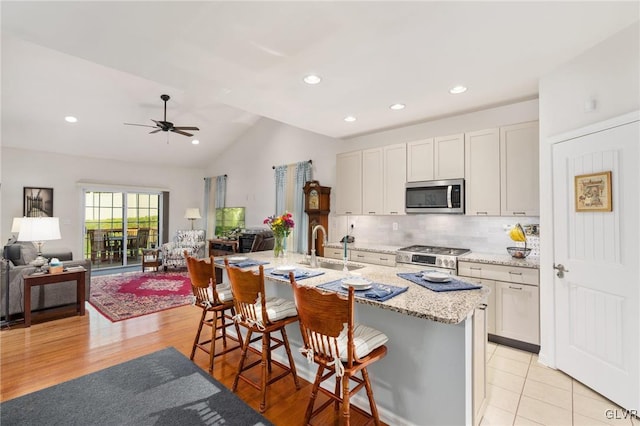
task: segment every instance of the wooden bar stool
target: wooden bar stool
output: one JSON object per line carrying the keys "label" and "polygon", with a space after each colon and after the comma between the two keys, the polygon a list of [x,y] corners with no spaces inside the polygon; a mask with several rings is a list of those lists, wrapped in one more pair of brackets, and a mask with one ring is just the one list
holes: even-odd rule
{"label": "wooden bar stool", "polygon": [[[351,286],[347,297],[334,293],[323,293],[311,287],[299,286],[295,281],[293,273],[290,273],[290,280],[293,288],[295,303],[298,311],[300,328],[305,347],[301,351],[305,353],[309,362],[316,362],[318,366],[305,416],[305,425],[308,425],[312,417],[316,415],[333,403],[337,415],[340,402],[342,405],[342,414],[345,426],[350,424],[350,398],[364,386],[369,400],[371,414],[355,406],[354,410],[372,419],[378,426],[380,422],[367,369],[369,365],[385,356],[387,352],[386,343],[388,339],[386,335],[375,329],[354,322],[354,290]],[[319,390],[331,398],[314,411],[314,405]],[[336,380],[334,393],[322,387],[321,383],[335,375]],[[357,385],[350,391],[350,379]],[[361,371],[361,378],[355,375]]]}
{"label": "wooden bar stool", "polygon": [[[225,264],[234,296],[235,309],[237,313],[235,317],[239,324],[247,329],[247,334],[242,344],[242,353],[237,372],[231,391],[236,391],[240,379],[257,389],[261,391],[260,413],[266,410],[266,396],[267,386],[291,374],[297,390],[301,388],[299,383],[285,328],[285,326],[298,320],[296,308],[293,301],[274,297],[266,297],[264,282],[264,270],[261,264],[257,274],[249,270],[244,271],[236,267],[230,266],[228,261],[225,257]],[[289,367],[271,358],[271,352],[281,346],[285,346]],[[261,379],[259,384],[254,382],[245,372],[259,364],[261,365]],[[260,359],[249,364],[245,365],[248,351],[260,355]],[[263,341],[261,351],[249,345],[259,340]],[[275,376],[272,370],[272,364],[284,370]],[[282,339],[277,338],[274,333],[280,331]],[[262,336],[251,339],[254,333],[258,333]]]}
{"label": "wooden bar stool", "polygon": [[[209,355],[209,372],[213,373],[214,357],[227,353],[233,350],[241,348],[241,336],[239,326],[232,320],[235,314],[232,291],[230,285],[216,285],[214,258],[212,255],[209,259],[199,259],[189,256],[187,250],[184,253],[195,299],[195,305],[203,310],[189,359],[194,360],[196,349],[200,349]],[[210,338],[201,341],[201,333],[204,325],[211,328]],[[215,342],[222,338],[223,350],[215,352]],[[231,326],[235,327],[237,338],[227,334],[226,329]],[[227,338],[237,343],[231,347],[227,347]],[[220,329],[220,335],[216,334]]]}

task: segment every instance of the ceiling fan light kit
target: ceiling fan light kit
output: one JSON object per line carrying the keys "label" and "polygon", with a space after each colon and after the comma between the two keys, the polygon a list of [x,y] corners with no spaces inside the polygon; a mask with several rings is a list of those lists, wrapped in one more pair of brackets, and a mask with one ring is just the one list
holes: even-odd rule
{"label": "ceiling fan light kit", "polygon": [[160,132],[160,131],[177,133],[189,137],[194,135],[185,131],[186,130],[193,131],[197,131],[200,129],[198,127],[190,126],[176,126],[171,122],[167,121],[166,114],[167,101],[171,98],[169,95],[164,94],[159,97],[164,101],[164,119],[161,121],[150,119],[156,124],[155,126],[149,125],[129,123],[124,123],[125,125],[129,125],[146,127],[155,128],[149,134]]}

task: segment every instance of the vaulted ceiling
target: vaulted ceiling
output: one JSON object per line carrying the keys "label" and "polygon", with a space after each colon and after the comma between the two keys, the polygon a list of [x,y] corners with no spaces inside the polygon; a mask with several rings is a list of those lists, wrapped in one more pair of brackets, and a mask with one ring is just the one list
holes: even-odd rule
{"label": "vaulted ceiling", "polygon": [[[539,77],[638,20],[639,2],[340,2],[236,2],[169,2],[161,1],[117,2],[2,1],[2,146],[116,159],[200,167],[235,141],[262,116],[330,137],[344,138],[537,96]],[[194,138],[163,132],[149,134],[150,128],[123,125],[127,123],[152,124],[163,117],[161,94],[170,94],[166,118],[177,126],[198,126]],[[319,85],[306,85],[302,77],[312,73],[323,77]],[[449,89],[459,83],[468,87],[467,93],[450,95]],[[63,120],[66,115],[77,116],[78,122],[70,125]],[[407,106],[396,112],[388,107],[397,102]],[[196,137],[201,142],[196,147],[189,142]],[[356,121],[344,122],[350,114]]]}

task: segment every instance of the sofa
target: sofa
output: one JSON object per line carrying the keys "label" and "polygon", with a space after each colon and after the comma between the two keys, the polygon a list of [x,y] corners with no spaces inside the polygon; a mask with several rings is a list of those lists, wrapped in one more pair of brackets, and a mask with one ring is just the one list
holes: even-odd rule
{"label": "sofa", "polygon": [[[0,310],[2,318],[5,319],[6,294],[7,276],[9,280],[9,317],[22,317],[24,310],[24,292],[23,277],[32,274],[37,268],[29,264],[38,255],[34,246],[31,242],[18,242],[10,242],[5,248],[6,259],[2,261],[0,272],[0,288],[2,292],[0,300]],[[76,285],[75,281],[54,284],[34,287],[31,294],[31,310],[35,311],[63,306],[76,303]],[[85,300],[88,301],[90,296],[91,272],[91,262],[87,260],[81,260],[73,261],[73,256],[71,251],[51,252],[44,251],[43,256],[48,259],[55,257],[62,261],[63,267],[74,266],[82,266],[86,269],[85,284]]]}
{"label": "sofa", "polygon": [[206,238],[204,230],[178,230],[175,235],[172,241],[162,245],[162,263],[165,271],[170,267],[186,267],[186,260],[184,256],[185,249],[190,257],[205,258],[205,252]]}

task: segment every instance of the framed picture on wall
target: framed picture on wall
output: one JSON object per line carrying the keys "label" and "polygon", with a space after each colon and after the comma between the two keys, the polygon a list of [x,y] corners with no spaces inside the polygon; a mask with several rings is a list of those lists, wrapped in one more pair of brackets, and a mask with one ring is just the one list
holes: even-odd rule
{"label": "framed picture on wall", "polygon": [[23,216],[30,217],[53,217],[53,188],[46,188],[24,187],[23,194]]}
{"label": "framed picture on wall", "polygon": [[612,211],[612,197],[611,190],[612,186],[611,181],[611,171],[575,176],[575,203],[577,212],[608,212]]}

